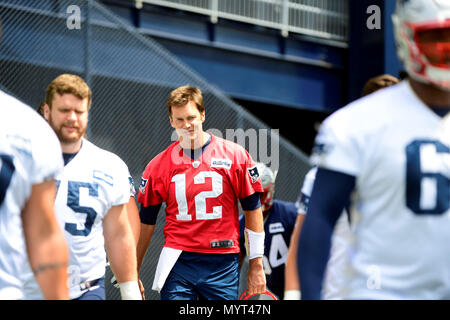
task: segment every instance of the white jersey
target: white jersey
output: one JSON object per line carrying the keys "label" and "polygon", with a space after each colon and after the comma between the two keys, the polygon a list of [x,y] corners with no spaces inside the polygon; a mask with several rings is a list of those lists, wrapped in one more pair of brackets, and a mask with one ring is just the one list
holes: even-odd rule
{"label": "white jersey", "polygon": [[[68,243],[70,257],[68,269],[69,277],[69,292],[71,300],[83,294],[87,290],[81,290],[80,284],[100,278],[105,275],[106,259],[106,253],[104,247],[103,220],[111,207],[128,203],[130,199],[130,178],[127,166],[118,156],[108,151],[99,148],[87,140],[83,139],[82,147],[75,157],[64,167],[63,173],[57,177],[58,190],[55,205],[55,210],[57,217]],[[26,299],[36,299],[40,298],[35,289],[35,284],[27,282],[26,293]]]}
{"label": "white jersey", "polygon": [[39,184],[54,178],[62,169],[63,163],[60,144],[53,131],[38,113],[14,98],[0,91],[0,224],[0,299],[19,299],[23,298],[21,277],[23,266],[28,259],[27,258],[21,218],[21,213],[31,193],[32,185]]}
{"label": "white jersey", "polygon": [[381,90],[361,99],[338,111],[325,120],[316,139],[316,151],[312,158],[313,162],[324,168],[357,177],[350,210],[352,226],[355,238],[352,248],[350,263],[352,273],[346,298],[367,299],[450,299],[450,200],[450,171],[449,158],[450,148],[437,140],[441,118],[419,100],[406,80],[397,85]]}
{"label": "white jersey", "polygon": [[[348,247],[351,240],[351,232],[347,214],[345,209],[337,221],[333,231],[331,242],[330,254],[326,269],[323,285],[322,294],[321,298],[327,300],[339,300],[343,299],[345,285],[346,283],[345,278],[348,266]],[[305,177],[301,191],[301,196],[297,205],[298,209],[298,214],[306,214],[317,171],[317,167],[312,167]]]}
{"label": "white jersey", "polygon": [[447,146],[450,145],[450,111],[442,120],[440,126],[440,140],[446,144]]}

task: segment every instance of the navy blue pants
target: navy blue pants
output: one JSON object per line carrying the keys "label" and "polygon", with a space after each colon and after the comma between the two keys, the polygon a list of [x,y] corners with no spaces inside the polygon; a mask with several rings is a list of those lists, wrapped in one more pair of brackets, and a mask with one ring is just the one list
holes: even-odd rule
{"label": "navy blue pants", "polygon": [[161,300],[238,300],[239,271],[239,254],[212,254],[187,252],[183,251],[181,254],[169,275],[161,291]]}

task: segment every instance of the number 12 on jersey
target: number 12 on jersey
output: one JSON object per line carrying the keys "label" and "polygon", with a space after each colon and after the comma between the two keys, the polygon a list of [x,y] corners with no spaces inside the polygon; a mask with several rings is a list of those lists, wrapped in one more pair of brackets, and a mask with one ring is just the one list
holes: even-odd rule
{"label": "number 12 on jersey", "polygon": [[[218,219],[222,218],[222,206],[213,206],[213,213],[206,212],[206,199],[211,198],[216,198],[223,193],[223,183],[222,176],[218,173],[214,171],[201,171],[194,178],[194,184],[205,184],[207,178],[211,178],[212,184],[212,190],[208,191],[203,191],[196,195],[194,199],[196,210],[195,214],[197,220],[201,220]],[[192,216],[188,211],[188,203],[186,193],[186,174],[178,174],[173,176],[171,180],[175,185],[175,194],[178,207],[178,213],[176,216],[177,220],[188,221],[192,221]]]}

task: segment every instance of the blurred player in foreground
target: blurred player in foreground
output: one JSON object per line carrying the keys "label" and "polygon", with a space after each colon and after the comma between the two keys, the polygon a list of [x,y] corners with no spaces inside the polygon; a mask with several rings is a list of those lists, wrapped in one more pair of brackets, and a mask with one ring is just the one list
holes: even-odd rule
{"label": "blurred player in foreground", "polygon": [[[51,82],[46,93],[46,103],[44,107],[44,116],[60,140],[65,166],[62,174],[57,177],[58,190],[55,205],[55,211],[69,245],[70,258],[69,269],[69,290],[71,299],[90,300],[105,300],[104,282],[106,258],[105,247],[107,252],[111,268],[120,285],[122,299],[141,299],[136,268],[135,244],[127,213],[127,205],[130,200],[130,184],[128,168],[118,156],[100,148],[83,138],[88,124],[88,115],[91,102],[91,92],[85,81],[76,75],[62,74]],[[28,287],[29,298],[35,298],[38,294]]]}
{"label": "blurred player in foreground", "polygon": [[[343,299],[345,282],[344,274],[348,261],[348,252],[347,248],[351,239],[348,211],[344,210],[337,222],[333,232],[330,256],[327,266],[323,287],[324,286],[321,298],[327,300],[338,300]],[[306,175],[297,204],[298,210],[298,215],[293,232],[286,265],[285,288],[285,300],[299,300],[301,297],[300,286],[298,277],[297,254],[299,237],[307,211],[314,182],[317,171],[317,167],[313,167]],[[388,74],[384,74],[369,79],[364,86],[361,95],[363,97],[382,89],[398,83],[399,79]]]}
{"label": "blurred player in foreground", "polygon": [[[344,298],[345,272],[348,261],[348,247],[351,240],[351,236],[348,213],[344,210],[338,220],[333,231],[331,248],[324,278],[323,288],[321,298],[327,300],[340,300]],[[304,220],[308,211],[309,202],[317,171],[317,167],[314,167],[306,174],[299,198],[297,202],[298,215],[296,221],[294,231],[293,231],[286,264],[285,289],[284,300],[301,300],[301,295],[298,277],[297,260],[298,240]]]}
{"label": "blurred player in foreground", "polygon": [[195,300],[200,299],[217,300],[238,298],[239,267],[239,218],[238,203],[239,199],[246,218],[246,236],[249,243],[249,259],[248,288],[250,293],[265,292],[265,278],[262,261],[264,250],[264,231],[259,195],[263,191],[256,166],[249,154],[238,144],[219,138],[204,131],[202,126],[205,120],[205,112],[202,93],[198,87],[184,86],[172,91],[166,103],[171,126],[175,129],[179,139],[148,163],[144,171],[139,190],[138,202],[142,204],[140,214],[142,223],[137,252],[138,256],[138,267],[140,268],[154,230],[157,215],[162,203],[166,203],[166,224],[164,228],[165,243],[158,264],[153,285],[154,290],[160,291],[162,300]]}
{"label": "blurred player in foreground", "polygon": [[325,120],[316,139],[315,152],[312,159],[318,168],[307,214],[300,237],[298,257],[302,299],[320,299],[324,273],[330,250],[330,239],[336,222],[346,204],[350,202],[350,218],[355,237],[351,247],[350,272],[346,299],[450,299],[450,243],[449,158],[450,148],[437,139],[442,115],[447,112],[450,105],[450,51],[447,46],[450,41],[450,3],[436,0],[399,1],[393,18],[398,51],[408,73],[408,80],[367,96],[339,110]]}
{"label": "blurred player in foreground", "polygon": [[[257,167],[264,190],[264,192],[261,196],[261,207],[263,212],[265,237],[263,262],[267,283],[267,289],[273,293],[281,300],[284,294],[284,278],[285,264],[287,257],[288,249],[297,214],[297,210],[294,203],[278,200],[274,200],[275,183],[277,172],[274,172],[263,163],[257,163]],[[239,220],[240,226],[240,236],[241,256],[244,257],[242,253],[245,249],[244,233],[245,225],[245,216],[241,215]]]}
{"label": "blurred player in foreground", "polygon": [[61,148],[55,135],[42,118],[40,118],[35,111],[0,90],[0,254],[0,299],[22,299],[24,295],[22,287],[22,273],[23,267],[27,260],[27,256],[33,272],[31,275],[38,283],[44,298],[49,299],[68,299],[67,276],[68,254],[67,245],[61,230],[56,219],[53,207],[56,189],[54,177],[61,172],[63,166],[61,152]]}

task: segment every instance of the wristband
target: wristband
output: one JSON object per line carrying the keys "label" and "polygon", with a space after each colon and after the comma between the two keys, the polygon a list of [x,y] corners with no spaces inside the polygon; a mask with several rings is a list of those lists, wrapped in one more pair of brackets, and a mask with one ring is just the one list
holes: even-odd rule
{"label": "wristband", "polygon": [[119,284],[122,300],[142,300],[142,296],[140,291],[139,286],[137,281],[130,281],[128,282],[123,282]]}
{"label": "wristband", "polygon": [[263,232],[255,232],[249,229],[245,228],[244,230],[245,240],[246,249],[249,260],[260,257],[263,257],[264,253],[264,245],[265,233]]}
{"label": "wristband", "polygon": [[301,300],[301,291],[299,290],[287,290],[284,292],[284,296],[283,300]]}

